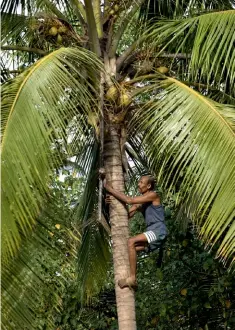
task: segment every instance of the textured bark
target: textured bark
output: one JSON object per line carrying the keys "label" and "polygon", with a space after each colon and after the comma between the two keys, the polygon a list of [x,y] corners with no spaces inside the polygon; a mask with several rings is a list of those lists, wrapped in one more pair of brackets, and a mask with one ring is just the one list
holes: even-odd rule
{"label": "textured bark", "polygon": [[[134,292],[128,288],[120,289],[117,283],[119,279],[129,277],[129,260],[127,242],[129,235],[127,210],[124,204],[113,198],[110,207],[111,235],[112,239],[115,285],[119,330],[136,330],[135,309],[135,299]],[[111,182],[114,189],[124,192],[124,183],[120,145],[120,128],[115,125],[109,125],[109,133],[106,135],[104,147],[104,162],[106,173],[107,181]]]}

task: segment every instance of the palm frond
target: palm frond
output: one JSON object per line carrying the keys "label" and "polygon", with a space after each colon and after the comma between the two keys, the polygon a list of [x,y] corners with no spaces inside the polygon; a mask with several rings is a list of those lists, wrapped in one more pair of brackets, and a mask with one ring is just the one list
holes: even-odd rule
{"label": "palm frond", "polygon": [[160,17],[171,18],[182,16],[187,16],[204,11],[209,11],[218,9],[223,10],[232,9],[235,4],[234,0],[212,0],[214,1],[208,0],[207,1],[201,0],[182,0],[178,1],[170,0],[146,0],[142,6],[140,14],[140,17],[150,22],[151,24],[151,21]]}
{"label": "palm frond", "polygon": [[3,304],[2,313],[3,317],[1,321],[3,326],[9,329],[19,328],[23,326],[27,328],[34,328],[33,324],[35,318],[34,313],[39,305],[40,304],[38,293],[36,288],[39,287],[43,288],[43,283],[39,276],[35,275],[35,270],[38,274],[42,270],[41,265],[36,263],[35,257],[37,257],[38,248],[46,254],[47,250],[44,246],[37,244],[37,247],[30,239],[20,252],[20,256],[12,261],[2,272],[2,280],[1,287],[2,293],[1,297]]}
{"label": "palm frond", "polygon": [[214,91],[213,89],[208,91],[208,95],[207,96],[213,100],[219,103],[221,103],[235,105],[235,97],[232,96],[221,91],[215,90]]}
{"label": "palm frond", "polygon": [[91,109],[95,111],[96,92],[92,84],[95,84],[94,72],[99,72],[101,66],[99,60],[90,52],[77,48],[61,48],[38,61],[37,63],[25,72],[3,86],[2,115],[2,198],[2,219],[3,257],[14,255],[19,246],[21,234],[26,235],[34,223],[47,188],[50,170],[54,168],[59,162],[56,152],[56,141],[67,140],[66,124],[78,115],[81,127],[87,127],[87,120],[83,118]]}
{"label": "palm frond", "polygon": [[215,88],[205,84],[198,83],[185,80],[183,80],[184,83],[193,88],[203,95],[208,97],[213,100],[219,103],[235,105],[235,98],[231,95],[226,93],[221,90]]}
{"label": "palm frond", "polygon": [[[74,251],[78,244],[80,239],[79,234],[73,242],[70,237],[71,226],[67,218],[69,207],[59,199],[57,194],[57,198],[50,198],[46,205],[45,209],[37,220],[37,225],[35,230],[30,238],[22,244],[18,256],[10,261],[2,271],[1,291],[3,304],[2,315],[2,326],[8,329],[22,328],[33,329],[37,328],[36,321],[40,314],[40,310],[43,305],[42,300],[46,299],[42,294],[50,291],[54,305],[52,308],[61,310],[60,301],[61,290],[65,278],[74,281],[73,272],[66,270],[69,268],[75,271],[75,259],[76,255]],[[54,329],[55,326],[54,321],[50,316],[47,321],[47,325],[48,329]],[[58,222],[61,226],[60,230],[54,228]],[[62,274],[62,276],[56,276],[56,271]],[[69,253],[70,257],[65,256]]]}
{"label": "palm frond", "polygon": [[208,83],[219,86],[222,84],[224,91],[234,92],[235,70],[235,50],[234,46],[235,38],[235,10],[229,10],[217,12],[207,13],[196,17],[169,21],[165,20],[161,20],[146,31],[146,40],[151,41],[154,47],[159,47],[163,50],[174,46],[175,53],[182,52],[191,53],[191,58],[189,68],[189,73],[191,77],[197,81],[203,78]]}
{"label": "palm frond", "polygon": [[17,13],[17,11],[21,11],[21,13],[27,10],[27,12],[31,13],[33,9],[32,5],[32,1],[11,0],[3,0],[1,3],[1,10],[2,12],[13,13]]}
{"label": "palm frond", "polygon": [[96,217],[97,209],[94,214],[95,218],[94,219],[90,218],[91,222],[87,224],[84,230],[80,249],[78,255],[78,270],[79,288],[80,298],[82,301],[86,300],[90,298],[95,294],[100,292],[105,283],[111,263],[111,247],[110,240],[109,236],[103,226],[97,221]]}
{"label": "palm frond", "polygon": [[235,231],[234,226],[234,201],[233,194],[235,183],[235,153],[234,124],[235,110],[234,106],[224,105],[215,102],[176,80],[171,78],[158,81],[148,89],[157,92],[142,110],[137,111],[134,121],[135,125],[145,134],[145,147],[150,160],[150,164],[153,169],[158,170],[158,178],[170,189],[175,183],[180,182],[181,200],[187,210],[188,215],[192,218],[202,237],[209,246],[214,245],[216,241],[222,240],[219,254],[227,259],[231,257],[234,246]]}
{"label": "palm frond", "polygon": [[83,232],[82,237],[81,245],[78,252],[78,273],[79,290],[82,300],[91,298],[90,297],[95,293],[99,292],[105,281],[110,264],[110,254],[111,256],[110,246],[109,231],[105,229],[109,226],[104,216],[101,224],[98,220],[98,212],[97,208],[98,202],[98,181],[99,153],[100,151],[98,142],[95,139],[91,131],[90,138],[87,138],[83,149],[77,156],[76,163],[83,168],[84,172],[86,175],[86,185],[77,206],[74,210],[73,217],[75,225]]}
{"label": "palm frond", "polygon": [[2,25],[1,26],[1,41],[3,45],[13,39],[17,39],[18,44],[19,40],[20,35],[23,35],[25,31],[24,32],[25,27],[29,26],[30,24],[30,19],[28,16],[24,15],[14,14],[2,13],[1,18]]}
{"label": "palm frond", "polygon": [[53,1],[49,0],[35,0],[37,1],[31,0],[3,0],[1,4],[1,11],[7,13],[11,14],[15,14],[20,12],[22,13],[27,12],[29,16],[33,15],[37,12],[42,10],[53,13],[58,17],[63,18],[61,19],[66,19],[62,12],[60,11],[66,12],[66,5],[68,5],[68,1],[64,0],[60,1],[55,4]]}

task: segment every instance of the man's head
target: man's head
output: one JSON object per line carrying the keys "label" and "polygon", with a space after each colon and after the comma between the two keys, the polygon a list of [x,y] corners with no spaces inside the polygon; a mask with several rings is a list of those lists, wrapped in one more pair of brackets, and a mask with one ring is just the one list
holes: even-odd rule
{"label": "man's head", "polygon": [[142,176],[139,181],[138,184],[138,188],[141,194],[144,194],[145,192],[154,190],[155,186],[155,181],[153,177],[151,176]]}

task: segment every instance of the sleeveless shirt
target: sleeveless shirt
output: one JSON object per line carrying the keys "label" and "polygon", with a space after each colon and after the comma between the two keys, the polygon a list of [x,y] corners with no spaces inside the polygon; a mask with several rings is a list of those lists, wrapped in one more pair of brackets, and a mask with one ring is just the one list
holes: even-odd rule
{"label": "sleeveless shirt", "polygon": [[160,235],[167,235],[167,229],[165,223],[164,209],[162,205],[154,205],[150,202],[142,205],[142,213],[144,217],[147,226],[147,230],[153,230],[157,231]]}

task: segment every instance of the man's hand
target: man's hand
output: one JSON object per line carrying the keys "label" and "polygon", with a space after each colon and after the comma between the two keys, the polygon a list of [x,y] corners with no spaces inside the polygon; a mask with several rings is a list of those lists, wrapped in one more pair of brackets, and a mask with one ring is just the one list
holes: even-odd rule
{"label": "man's hand", "polygon": [[110,195],[106,195],[105,202],[107,204],[111,204],[111,202],[112,200]]}

